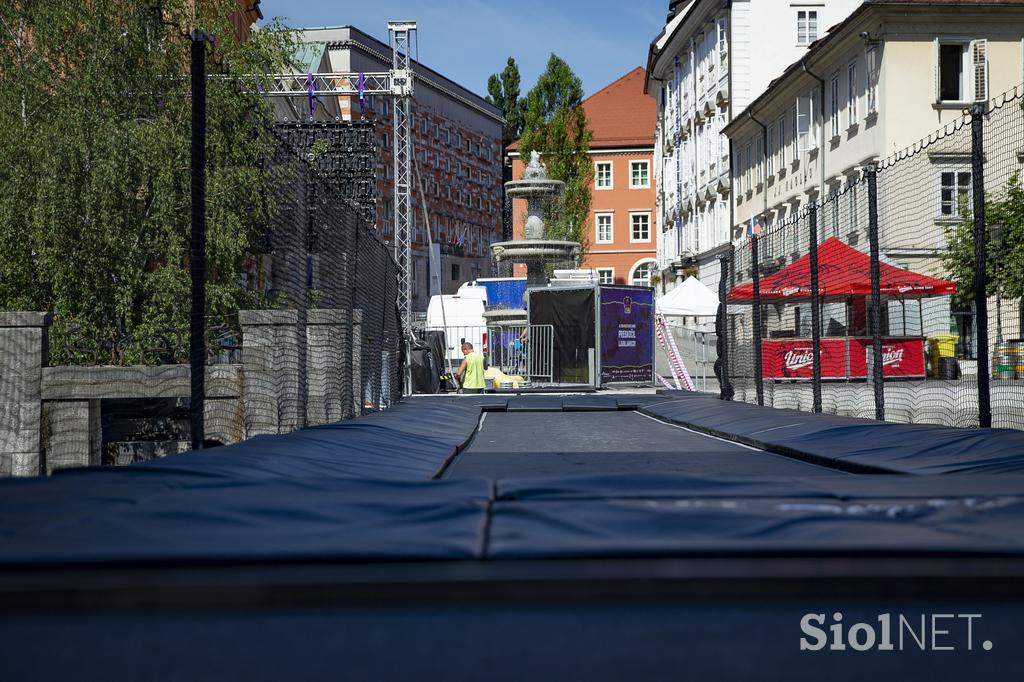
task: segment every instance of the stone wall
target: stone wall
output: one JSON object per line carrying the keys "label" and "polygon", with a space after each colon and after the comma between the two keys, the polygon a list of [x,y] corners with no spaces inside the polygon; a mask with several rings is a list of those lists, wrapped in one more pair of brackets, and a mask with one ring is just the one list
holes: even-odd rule
{"label": "stone wall", "polygon": [[[242,364],[212,365],[206,369],[205,438],[229,444],[257,435],[286,433],[306,426],[329,423],[361,414],[365,380],[362,374],[362,310],[315,309],[307,311],[303,321],[295,310],[240,311],[243,341]],[[145,366],[47,366],[49,314],[32,312],[0,313],[0,476],[31,476],[63,468],[96,465],[101,463],[103,438],[101,420],[104,399],[132,399],[187,398],[190,394],[190,367],[183,365]],[[144,449],[158,454],[176,450],[173,444]]]}
{"label": "stone wall", "polygon": [[47,332],[51,319],[49,314],[36,312],[0,312],[0,475],[26,476],[38,473],[40,467],[42,410],[41,397],[42,370],[47,360],[46,351],[48,347]]}

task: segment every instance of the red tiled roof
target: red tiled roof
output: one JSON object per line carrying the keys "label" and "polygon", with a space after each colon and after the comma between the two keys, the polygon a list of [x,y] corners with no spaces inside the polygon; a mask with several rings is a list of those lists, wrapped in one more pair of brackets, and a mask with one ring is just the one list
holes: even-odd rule
{"label": "red tiled roof", "polygon": [[[655,138],[656,108],[655,100],[643,92],[647,74],[644,68],[637,67],[584,100],[582,104],[588,120],[588,124],[593,133],[590,149],[625,147],[653,147]],[[518,140],[508,146],[509,151],[517,150]]]}
{"label": "red tiled roof", "polygon": [[653,146],[655,141],[656,107],[655,99],[643,93],[647,74],[644,68],[638,67],[584,100],[583,104],[593,136],[591,148],[637,146]]}

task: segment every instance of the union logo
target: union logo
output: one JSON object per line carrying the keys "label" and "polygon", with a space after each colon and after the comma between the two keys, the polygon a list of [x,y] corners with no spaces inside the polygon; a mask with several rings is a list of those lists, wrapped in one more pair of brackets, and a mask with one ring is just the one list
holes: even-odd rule
{"label": "union logo", "polygon": [[898,366],[902,361],[905,349],[893,346],[889,346],[887,347],[883,347],[882,360],[883,366],[891,365]]}
{"label": "union logo", "polygon": [[786,352],[783,357],[784,361],[784,366],[786,370],[797,370],[813,365],[813,350],[808,346],[803,348],[795,348]]}

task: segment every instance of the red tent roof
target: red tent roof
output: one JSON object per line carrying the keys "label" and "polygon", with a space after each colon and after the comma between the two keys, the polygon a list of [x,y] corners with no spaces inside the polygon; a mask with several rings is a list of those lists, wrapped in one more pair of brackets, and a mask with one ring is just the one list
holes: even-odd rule
{"label": "red tent roof", "polygon": [[[870,262],[869,256],[833,237],[818,246],[819,292],[821,297],[840,298],[855,296],[867,296],[871,295]],[[880,261],[880,291],[882,296],[894,298],[916,298],[952,294],[956,291],[956,283],[902,269]],[[760,278],[760,296],[762,301],[805,300],[811,297],[810,276],[810,257],[808,253],[779,272]],[[734,287],[728,294],[728,302],[747,302],[753,300],[753,282]]]}

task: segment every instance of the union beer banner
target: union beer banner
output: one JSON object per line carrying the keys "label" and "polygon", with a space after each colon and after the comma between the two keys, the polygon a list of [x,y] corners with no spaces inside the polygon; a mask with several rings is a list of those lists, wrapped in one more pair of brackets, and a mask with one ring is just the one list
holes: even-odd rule
{"label": "union beer banner", "polygon": [[[763,377],[769,379],[811,379],[813,372],[813,347],[810,339],[773,339],[762,342],[762,357]],[[822,338],[820,344],[821,377],[825,379],[866,378],[867,374],[866,354],[872,343],[871,338]],[[925,361],[922,338],[886,338],[882,344],[883,375],[889,377],[921,377],[925,375]]]}

